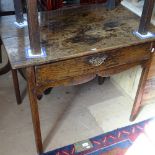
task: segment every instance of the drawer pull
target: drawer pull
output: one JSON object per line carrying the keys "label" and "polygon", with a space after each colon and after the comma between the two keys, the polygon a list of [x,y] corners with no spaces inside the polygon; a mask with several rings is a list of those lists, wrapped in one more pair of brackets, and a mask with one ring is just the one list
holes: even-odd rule
{"label": "drawer pull", "polygon": [[104,57],[94,57],[89,60],[89,63],[94,66],[99,66],[103,64],[107,58],[107,56],[102,56]]}

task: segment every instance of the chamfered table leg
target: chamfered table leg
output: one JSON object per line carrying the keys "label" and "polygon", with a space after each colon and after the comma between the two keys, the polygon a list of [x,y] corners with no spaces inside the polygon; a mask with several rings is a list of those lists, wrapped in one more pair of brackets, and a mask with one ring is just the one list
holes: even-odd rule
{"label": "chamfered table leg", "polygon": [[12,71],[13,82],[14,86],[15,93],[17,102],[17,104],[21,104],[22,100],[21,102],[21,97],[20,93],[19,84],[17,72],[17,70],[15,69],[10,70]]}
{"label": "chamfered table leg", "polygon": [[34,67],[29,67],[26,69],[27,77],[28,89],[30,104],[32,117],[34,132],[36,145],[38,154],[42,154],[43,152],[43,148],[42,141],[41,132],[40,125],[39,114],[37,101],[37,97],[35,93],[35,76]]}
{"label": "chamfered table leg", "polygon": [[138,87],[134,103],[130,117],[130,121],[134,121],[136,117],[137,116],[140,109],[143,95],[145,86],[147,79],[150,66],[150,64],[145,66],[144,66],[142,70],[141,76]]}

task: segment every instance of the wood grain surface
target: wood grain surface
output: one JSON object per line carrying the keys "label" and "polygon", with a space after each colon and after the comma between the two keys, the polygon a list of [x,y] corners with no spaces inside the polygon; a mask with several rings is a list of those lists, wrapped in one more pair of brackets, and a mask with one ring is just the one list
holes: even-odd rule
{"label": "wood grain surface", "polygon": [[[132,63],[144,61],[150,59],[150,52],[151,43],[144,43],[146,44],[137,45],[124,48],[121,48],[117,50],[113,50],[99,53],[87,56],[80,57],[72,59],[56,62],[54,63],[41,65],[36,67],[36,82],[37,84],[42,83],[49,83],[54,82],[72,77],[83,75],[91,74],[92,73],[95,75],[99,72],[106,69],[114,67],[118,68],[115,70],[119,70],[119,66],[126,64],[132,64]],[[97,66],[93,66],[95,65],[90,63],[90,60],[95,59],[99,60],[105,57],[106,57],[105,61]]]}
{"label": "wood grain surface", "polygon": [[[30,46],[28,37],[28,33],[27,28],[22,29],[18,29],[13,25],[9,24],[14,21],[14,16],[7,17],[3,17],[0,24],[1,32],[2,39],[8,54],[9,58],[11,64],[13,69],[19,68],[46,63],[59,61],[68,59],[87,55],[97,53],[101,51],[107,51],[118,48],[123,47],[139,44],[146,42],[152,41],[155,39],[148,39],[142,40],[134,36],[132,32],[138,28],[140,18],[122,6],[119,6],[115,9],[111,11],[107,11],[104,6],[95,4],[97,5],[89,5],[76,7],[68,9],[62,9],[49,12],[45,13],[41,13],[39,18],[40,24],[41,46],[45,48],[47,57],[43,58],[27,59],[25,53],[25,48]],[[155,28],[151,25],[150,30],[155,33]]]}

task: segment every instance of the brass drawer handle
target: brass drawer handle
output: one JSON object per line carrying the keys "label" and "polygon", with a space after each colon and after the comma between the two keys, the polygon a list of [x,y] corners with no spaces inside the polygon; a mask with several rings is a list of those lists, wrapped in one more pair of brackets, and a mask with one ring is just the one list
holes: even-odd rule
{"label": "brass drawer handle", "polygon": [[90,64],[94,66],[99,66],[103,64],[107,58],[107,56],[102,56],[104,57],[92,57],[89,61]]}

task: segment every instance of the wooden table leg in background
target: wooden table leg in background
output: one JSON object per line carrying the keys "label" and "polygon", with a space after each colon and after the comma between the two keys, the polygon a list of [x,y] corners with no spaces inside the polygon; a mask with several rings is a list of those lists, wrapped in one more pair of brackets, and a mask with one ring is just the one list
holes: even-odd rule
{"label": "wooden table leg in background", "polygon": [[19,84],[17,72],[17,70],[15,69],[10,70],[12,71],[13,82],[14,86],[15,93],[17,102],[17,104],[21,104],[22,100],[21,102],[21,97],[20,93]]}
{"label": "wooden table leg in background", "polygon": [[142,71],[142,72],[138,87],[134,103],[131,114],[130,119],[130,121],[134,121],[137,116],[141,106],[142,100],[143,95],[145,86],[147,79],[150,66],[151,62],[141,67],[143,68]]}
{"label": "wooden table leg in background", "polygon": [[36,145],[38,154],[44,153],[43,152],[43,148],[42,141],[41,132],[40,125],[39,114],[37,101],[37,97],[35,93],[35,74],[34,67],[29,67],[26,69],[27,77],[28,88],[29,96],[30,104],[32,117],[34,132]]}
{"label": "wooden table leg in background", "polygon": [[98,84],[101,85],[103,84],[106,78],[107,77],[103,77],[99,76],[97,77],[98,79]]}

